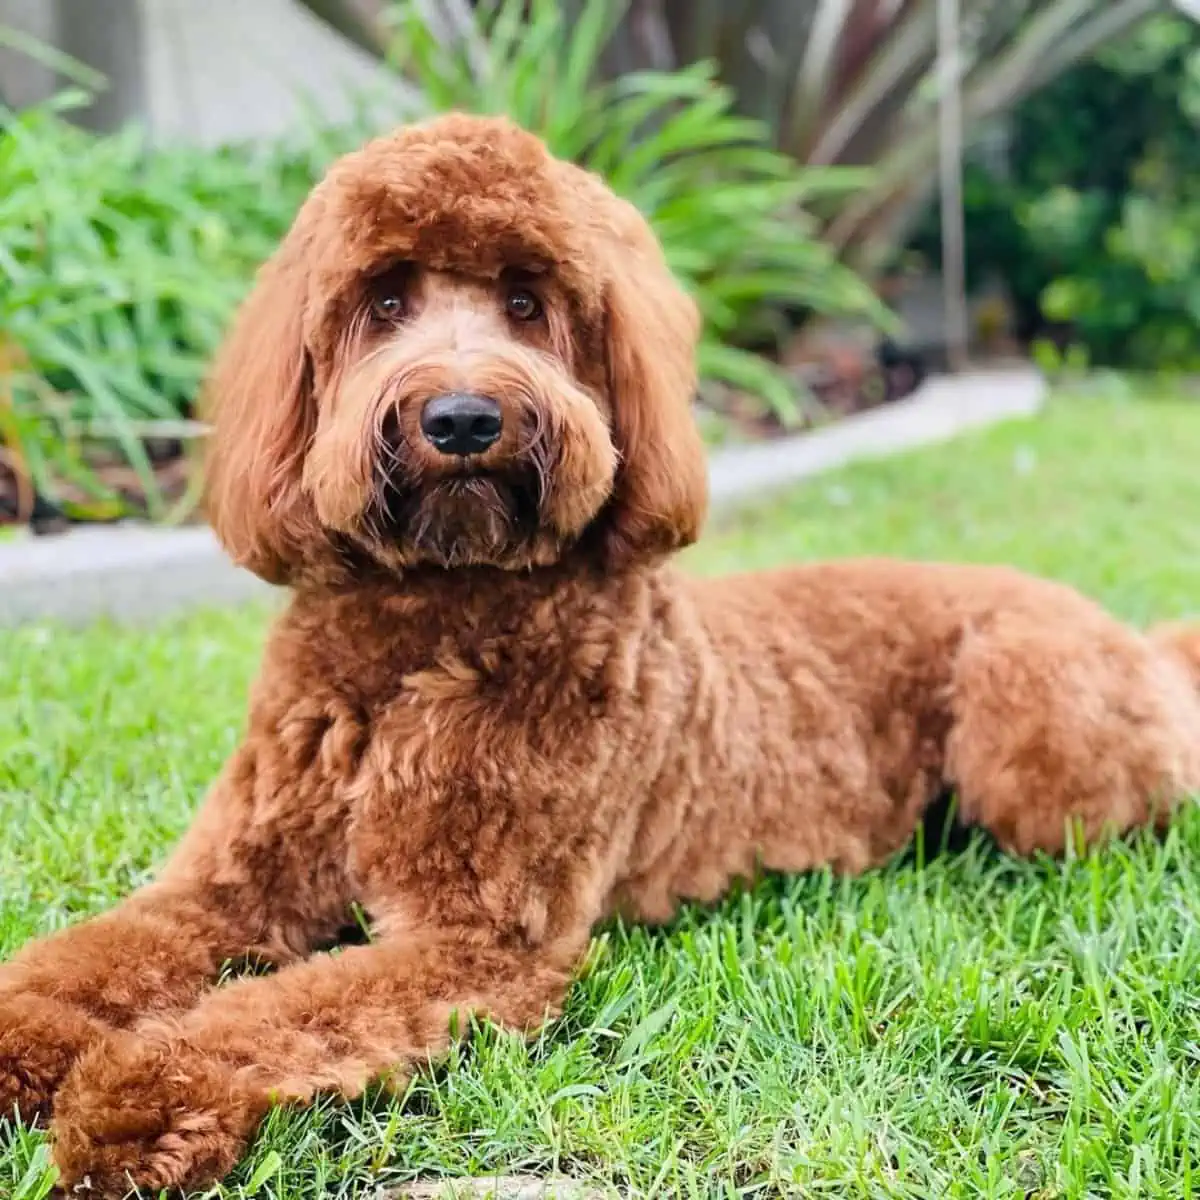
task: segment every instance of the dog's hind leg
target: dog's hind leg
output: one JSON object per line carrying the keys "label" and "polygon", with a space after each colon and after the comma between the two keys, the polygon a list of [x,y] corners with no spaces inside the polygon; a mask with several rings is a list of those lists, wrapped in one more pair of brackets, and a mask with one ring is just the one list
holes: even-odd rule
{"label": "dog's hind leg", "polygon": [[1076,827],[1088,842],[1150,823],[1162,824],[1181,801],[1200,790],[1200,694],[1179,662],[1153,641],[1096,612],[1069,616],[1052,614],[1042,621],[999,617],[965,635],[953,670],[950,701],[953,723],[947,740],[946,773],[958,793],[962,820],[988,829],[1004,847],[1019,853],[1063,851]]}

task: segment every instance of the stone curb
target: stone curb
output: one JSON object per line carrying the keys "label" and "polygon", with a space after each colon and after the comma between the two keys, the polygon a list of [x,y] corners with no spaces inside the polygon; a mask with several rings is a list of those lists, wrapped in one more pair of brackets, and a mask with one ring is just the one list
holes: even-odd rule
{"label": "stone curb", "polygon": [[172,529],[115,526],[78,528],[62,535],[23,539],[0,547],[0,627],[42,620],[78,625],[104,616],[131,623],[145,622],[193,607],[223,606],[271,596],[273,590],[249,573],[232,566],[207,527]]}
{"label": "stone curb", "polygon": [[528,1176],[503,1176],[488,1179],[470,1178],[413,1184],[385,1193],[387,1200],[609,1200],[618,1193],[606,1191],[572,1180],[558,1177],[542,1178]]}
{"label": "stone curb", "polygon": [[[103,616],[138,623],[190,608],[228,605],[271,596],[274,590],[228,562],[208,528],[192,527],[172,530],[117,526],[78,529],[64,535],[0,543],[0,627],[44,619],[77,625]],[[906,400],[848,418],[821,430],[770,442],[715,451],[709,466],[714,513],[856,460],[883,456],[947,440],[970,429],[1036,413],[1044,402],[1045,384],[1038,373],[1024,368],[931,379]]]}
{"label": "stone curb", "polygon": [[876,458],[946,441],[970,430],[1013,418],[1035,415],[1044,403],[1046,387],[1043,377],[1033,369],[1024,368],[931,378],[911,396],[894,404],[861,413],[812,432],[716,452],[710,464],[711,504],[716,511],[857,460]]}

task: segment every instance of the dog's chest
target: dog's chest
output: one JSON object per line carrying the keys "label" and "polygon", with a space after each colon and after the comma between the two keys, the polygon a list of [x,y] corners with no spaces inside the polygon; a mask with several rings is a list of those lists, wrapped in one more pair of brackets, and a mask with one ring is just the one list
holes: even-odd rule
{"label": "dog's chest", "polygon": [[[406,674],[390,697],[374,706],[360,767],[350,788],[351,868],[365,894],[395,893],[437,908],[442,915],[463,906],[473,916],[480,907],[508,914],[540,912],[565,875],[602,845],[616,794],[603,786],[611,776],[611,714],[602,696],[588,696],[578,684],[564,678],[522,677],[445,655],[437,663]],[[537,917],[522,918],[523,925],[537,925]]]}
{"label": "dog's chest", "polygon": [[344,799],[351,876],[363,900],[386,893],[420,896],[444,909],[467,903],[537,910],[536,894],[551,895],[562,877],[589,864],[619,842],[614,829],[656,769],[668,736],[665,722],[642,720],[643,707],[657,698],[640,671],[644,639],[631,637],[605,598],[588,591],[577,596],[554,594],[535,601],[519,595],[469,596],[456,607],[452,595],[417,603],[369,604],[362,598],[347,598],[335,612],[314,612],[301,629],[293,627],[285,650],[305,662],[303,709],[336,708],[355,729],[339,740],[355,748],[353,768],[327,780]]}

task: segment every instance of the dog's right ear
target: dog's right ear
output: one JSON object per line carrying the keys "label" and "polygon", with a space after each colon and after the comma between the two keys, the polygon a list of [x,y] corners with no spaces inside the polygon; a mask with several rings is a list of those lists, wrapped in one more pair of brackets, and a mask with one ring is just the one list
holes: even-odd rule
{"label": "dog's right ear", "polygon": [[205,509],[216,534],[234,561],[271,583],[288,583],[319,532],[311,504],[301,488],[301,469],[316,422],[311,363],[304,341],[303,320],[308,278],[309,242],[301,223],[303,214],[271,259],[261,268],[253,289],[239,310],[217,356],[200,405],[212,428],[205,460]]}

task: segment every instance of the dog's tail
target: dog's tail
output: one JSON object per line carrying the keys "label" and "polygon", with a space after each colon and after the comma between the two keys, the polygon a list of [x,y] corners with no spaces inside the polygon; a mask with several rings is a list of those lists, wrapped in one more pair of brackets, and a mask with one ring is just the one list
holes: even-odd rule
{"label": "dog's tail", "polygon": [[1150,630],[1149,636],[1154,643],[1178,662],[1182,663],[1189,674],[1196,688],[1200,691],[1200,622],[1181,622],[1157,626]]}

